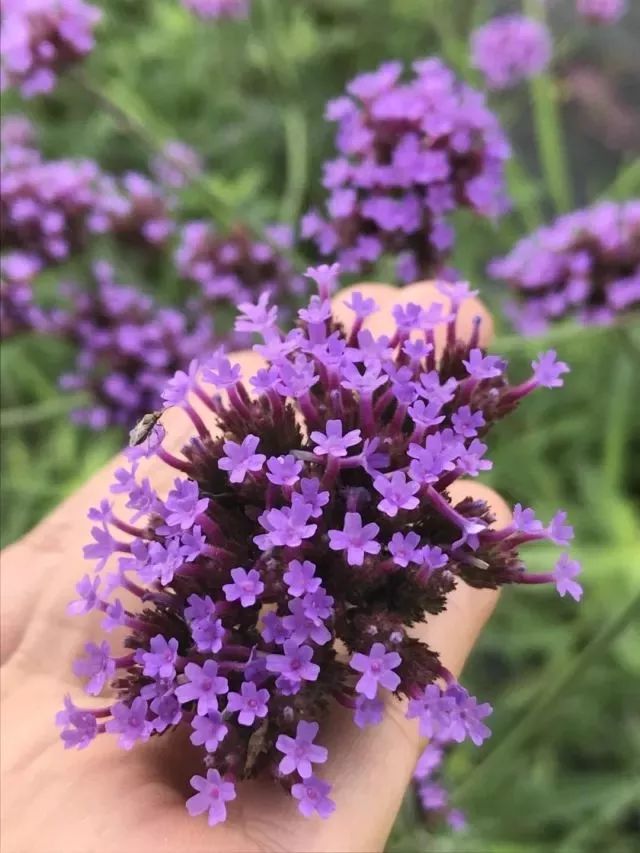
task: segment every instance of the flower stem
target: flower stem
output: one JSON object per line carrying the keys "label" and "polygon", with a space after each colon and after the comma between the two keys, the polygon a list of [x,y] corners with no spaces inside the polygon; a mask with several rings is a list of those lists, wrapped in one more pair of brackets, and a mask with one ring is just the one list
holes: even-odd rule
{"label": "flower stem", "polygon": [[476,767],[460,787],[456,795],[458,797],[468,796],[471,791],[477,791],[485,785],[489,772],[495,768],[508,766],[507,756],[514,750],[521,746],[537,728],[546,726],[548,722],[546,714],[558,698],[571,682],[588,668],[590,662],[600,653],[607,648],[618,635],[623,632],[640,612],[640,588],[636,593],[601,629],[597,634],[568,665],[558,670],[552,664],[540,680],[541,688],[538,694],[538,701],[532,704],[518,722],[486,757]]}
{"label": "flower stem", "polygon": [[[572,208],[572,196],[566,150],[562,125],[562,117],[558,104],[559,90],[555,80],[550,73],[543,73],[531,79],[529,87],[532,102],[534,126],[541,166],[549,193],[553,201],[557,213],[566,212]],[[544,5],[537,0],[524,0],[524,10],[530,17],[546,23],[546,10]]]}

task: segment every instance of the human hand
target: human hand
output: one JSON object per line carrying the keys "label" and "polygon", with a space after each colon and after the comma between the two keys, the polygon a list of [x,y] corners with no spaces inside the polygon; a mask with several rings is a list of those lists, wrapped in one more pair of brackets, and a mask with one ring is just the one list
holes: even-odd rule
{"label": "human hand", "polygon": [[[183,803],[190,794],[189,778],[201,768],[196,750],[179,730],[123,753],[109,737],[98,738],[87,751],[64,752],[53,721],[65,692],[76,687],[70,664],[88,641],[100,635],[96,613],[79,621],[66,615],[66,605],[85,570],[81,547],[90,537],[86,509],[101,502],[122,459],[116,459],[58,508],[23,540],[4,551],[2,562],[2,820],[5,853],[80,853],[116,851],[259,851],[369,851],[383,849],[420,751],[417,726],[403,717],[401,702],[392,698],[382,724],[362,730],[353,726],[348,711],[336,705],[321,734],[330,756],[326,771],[337,809],[328,821],[308,820],[270,779],[242,782],[242,791],[224,824],[210,829],[204,820],[189,817]],[[495,603],[497,593],[460,585],[449,598],[447,611],[417,629],[418,636],[439,652],[444,666],[457,675]],[[393,305],[413,301],[424,305],[447,301],[432,284],[422,283],[399,290],[386,285],[364,284],[349,288],[374,297],[382,309],[365,323],[377,335],[389,330]],[[509,509],[499,496],[480,484],[455,482],[449,489],[454,502],[468,496],[488,500],[501,527],[509,522]],[[179,449],[193,428],[179,410],[170,410],[162,417],[167,433],[166,447]],[[481,341],[488,344],[492,322],[483,305],[470,299],[459,312],[459,334],[470,334],[472,317],[482,314]],[[169,488],[172,471],[152,458],[143,472],[160,492]],[[258,368],[259,356],[250,352],[233,355],[245,374]],[[335,314],[346,323],[351,321],[342,303],[348,291],[342,291],[333,300]]]}

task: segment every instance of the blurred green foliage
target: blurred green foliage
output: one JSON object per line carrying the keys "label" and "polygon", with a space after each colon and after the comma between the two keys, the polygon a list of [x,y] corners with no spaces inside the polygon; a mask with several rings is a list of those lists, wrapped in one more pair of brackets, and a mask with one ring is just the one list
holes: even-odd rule
{"label": "blurred green foliage", "polygon": [[[511,501],[534,506],[543,519],[559,506],[566,509],[577,533],[576,554],[584,563],[585,598],[580,608],[544,589],[508,589],[469,666],[468,685],[495,707],[493,739],[481,750],[461,749],[454,754],[447,774],[457,804],[469,811],[471,826],[465,835],[431,834],[409,797],[390,842],[390,850],[486,853],[637,851],[640,829],[640,327],[631,323],[620,329],[558,328],[545,342],[519,340],[499,326],[495,350],[511,357],[514,374],[525,374],[527,362],[542,346],[553,344],[574,369],[562,392],[536,395],[493,434],[491,483]],[[204,26],[173,0],[104,0],[98,47],[88,63],[66,77],[53,97],[28,104],[48,156],[91,156],[108,170],[146,169],[152,148],[173,137],[190,143],[206,157],[208,177],[182,197],[184,215],[212,216],[219,224],[248,216],[253,224],[279,218],[292,221],[320,194],[320,164],[331,152],[331,129],[322,120],[323,106],[356,73],[391,57],[410,60],[437,52],[474,83],[478,83],[468,66],[467,40],[470,29],[496,11],[518,6],[486,0],[255,0],[251,22]],[[572,0],[548,5],[556,42],[555,70],[531,86],[491,98],[513,137],[516,156],[508,174],[516,209],[498,228],[461,215],[455,261],[498,313],[501,297],[484,278],[485,262],[560,208],[601,197],[625,198],[640,195],[640,164],[631,151],[598,132],[593,115],[568,97],[565,82],[573,67],[589,64],[633,110],[639,89],[640,6],[635,3],[621,27],[597,30],[575,25]],[[113,454],[123,439],[118,433],[88,434],[69,423],[70,400],[56,390],[56,377],[71,355],[53,341],[25,338],[4,343],[0,363],[2,390],[2,542],[15,540]],[[150,270],[130,256],[118,258],[118,269],[163,299],[180,301],[180,285],[170,267]],[[554,559],[543,546],[530,552],[531,569],[541,571]],[[9,95],[2,108],[14,112],[23,106]],[[526,4],[538,15],[545,8],[533,0]]]}

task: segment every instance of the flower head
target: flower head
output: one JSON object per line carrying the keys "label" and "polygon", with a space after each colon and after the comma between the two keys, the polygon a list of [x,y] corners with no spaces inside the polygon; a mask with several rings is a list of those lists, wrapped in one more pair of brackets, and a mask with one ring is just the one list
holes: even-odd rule
{"label": "flower head", "polygon": [[493,89],[505,89],[516,85],[520,82],[541,73],[550,61],[552,50],[550,33],[542,23],[518,14],[509,14],[492,19],[473,33],[471,48],[473,65],[484,74],[488,86]]}
{"label": "flower head", "polygon": [[18,86],[23,97],[28,98],[38,94],[49,93],[56,87],[58,74],[91,52],[94,46],[93,30],[102,17],[100,9],[81,0],[3,0],[0,39],[1,46],[0,53],[2,76],[2,88]]}
{"label": "flower head", "polygon": [[493,260],[489,267],[490,274],[507,284],[516,297],[509,311],[518,329],[526,334],[540,334],[553,322],[566,318],[575,318],[587,325],[612,323],[620,316],[640,307],[640,200],[633,199],[624,203],[601,202],[591,207],[564,215],[519,241],[506,256]]}
{"label": "flower head", "polygon": [[[324,165],[324,185],[327,190],[326,216],[312,210],[302,219],[301,237],[312,240],[323,256],[336,257],[348,272],[363,272],[387,252],[397,257],[398,275],[406,282],[439,272],[452,249],[455,235],[448,220],[455,209],[462,206],[490,219],[503,213],[507,207],[503,176],[503,163],[509,155],[509,146],[496,117],[487,106],[482,95],[460,81],[439,59],[431,58],[413,63],[413,74],[404,81],[400,62],[385,63],[373,72],[359,75],[347,87],[348,94],[328,103],[326,117],[337,124],[336,141],[337,157]],[[361,319],[374,309],[368,302],[352,301],[351,307]]]}
{"label": "flower head", "polygon": [[[201,752],[205,775],[193,777],[196,793],[187,803],[191,814],[209,813],[210,822],[222,821],[235,790],[226,776],[239,780],[269,771],[297,801],[302,814],[327,817],[334,809],[327,784],[314,774],[329,752],[316,741],[324,717],[336,698],[352,710],[355,727],[374,726],[384,718],[386,701],[408,700],[407,716],[438,746],[468,740],[480,745],[489,733],[484,721],[490,710],[460,687],[432,649],[412,636],[409,627],[446,609],[449,595],[461,583],[490,588],[511,583],[552,583],[576,598],[575,565],[566,555],[548,575],[528,574],[517,551],[522,543],[546,540],[565,547],[573,533],[561,511],[544,526],[529,508],[516,507],[512,524],[498,528],[484,500],[452,500],[450,484],[486,468],[489,431],[531,392],[557,385],[563,369],[550,355],[537,359],[533,376],[511,386],[503,360],[457,338],[458,311],[469,293],[467,286],[446,287],[452,307],[444,313],[413,305],[398,306],[388,337],[376,339],[358,329],[359,318],[376,310],[375,304],[352,298],[355,315],[352,331],[337,322],[325,304],[334,285],[336,269],[315,270],[321,293],[301,314],[295,333],[284,334],[267,301],[241,310],[263,342],[255,347],[268,362],[251,377],[219,351],[170,383],[187,415],[194,395],[207,407],[214,432],[200,419],[178,456],[164,448],[164,431],[155,427],[150,440],[129,452],[129,464],[116,469],[112,497],[91,510],[93,542],[85,549],[87,559],[115,564],[106,581],[80,580],[71,612],[102,611],[105,630],[124,630],[126,654],[113,658],[107,644],[91,644],[76,668],[92,693],[111,682],[118,695],[97,717],[67,702],[59,717],[64,745],[82,748],[104,731],[116,734],[123,749],[179,726]],[[140,475],[142,457],[172,470],[161,493]],[[355,86],[367,96],[388,84],[392,68]],[[444,352],[436,359],[434,330],[441,322],[446,328]],[[404,347],[414,337],[425,346]]]}
{"label": "flower head", "polygon": [[578,14],[592,24],[611,24],[620,20],[627,10],[627,0],[576,0],[576,7]]}

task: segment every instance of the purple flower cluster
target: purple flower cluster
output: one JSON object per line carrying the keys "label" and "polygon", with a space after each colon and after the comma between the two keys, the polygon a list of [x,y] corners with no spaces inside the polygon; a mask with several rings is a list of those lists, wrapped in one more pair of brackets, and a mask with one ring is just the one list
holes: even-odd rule
{"label": "purple flower cluster", "polygon": [[272,226],[266,231],[271,242],[256,242],[243,226],[238,226],[229,232],[219,233],[208,223],[201,221],[186,223],[181,232],[179,244],[175,254],[176,266],[181,276],[196,283],[200,289],[199,301],[203,307],[230,300],[236,304],[240,301],[254,298],[256,294],[271,294],[279,302],[289,300],[304,289],[302,279],[296,275],[285,255],[278,251],[290,248],[292,236],[285,226]]}
{"label": "purple flower cluster", "polygon": [[56,263],[63,261],[84,242],[86,219],[96,202],[96,181],[100,173],[96,164],[88,160],[66,160],[44,161],[34,144],[33,132],[28,122],[22,116],[12,116],[2,120],[2,156],[0,160],[0,181],[2,188],[0,200],[0,240],[5,251],[13,250],[34,255],[43,262]]}
{"label": "purple flower cluster", "polygon": [[164,187],[174,190],[181,188],[200,175],[203,169],[203,163],[198,153],[188,145],[178,140],[172,140],[167,143],[159,154],[154,157],[151,163],[151,170],[157,182]]}
{"label": "purple flower cluster", "polygon": [[249,15],[250,0],[182,0],[183,6],[203,20],[219,19],[238,19],[245,18]]}
{"label": "purple flower cluster", "polygon": [[[516,507],[512,524],[499,529],[484,500],[451,500],[449,484],[490,467],[484,440],[489,427],[537,387],[557,387],[567,367],[548,352],[533,363],[533,375],[521,384],[509,385],[503,360],[479,350],[476,333],[468,344],[457,339],[457,313],[469,293],[466,285],[442,285],[443,303],[437,312],[410,303],[393,310],[396,326],[387,337],[376,338],[362,327],[366,316],[379,310],[374,300],[351,294],[354,323],[349,332],[334,317],[328,298],[336,282],[336,266],[308,271],[320,287],[288,334],[264,300],[242,306],[236,328],[260,334],[264,341],[254,347],[265,363],[249,377],[220,350],[169,381],[164,404],[183,408],[195,431],[178,456],[165,447],[162,424],[128,452],[128,463],[116,472],[111,497],[90,511],[93,541],[84,550],[99,574],[80,580],[70,613],[101,612],[105,632],[124,632],[127,654],[114,658],[107,643],[89,645],[77,668],[91,694],[111,680],[117,698],[98,710],[81,710],[68,699],[58,717],[65,747],[85,748],[99,733],[114,733],[125,750],[178,725],[188,729],[192,743],[202,748],[203,772],[190,780],[196,793],[186,804],[191,815],[207,812],[210,824],[224,820],[238,783],[267,769],[297,801],[301,814],[328,817],[335,807],[321,770],[329,755],[319,740],[320,726],[333,700],[353,710],[355,726],[374,725],[383,718],[385,697],[392,693],[409,699],[407,718],[416,720],[423,736],[445,741],[482,743],[489,733],[483,721],[490,709],[469,696],[440,662],[437,652],[413,637],[407,627],[447,608],[447,597],[461,581],[480,588],[512,583],[556,583],[559,591],[579,598],[578,565],[563,554],[554,573],[529,575],[518,554],[519,545],[545,539],[566,547],[573,533],[561,512],[546,526],[528,508]],[[167,495],[157,493],[141,468],[146,456],[173,469],[175,480]],[[436,357],[434,327],[446,323],[445,352]],[[105,579],[101,573],[108,561],[116,570]]]}
{"label": "purple flower cluster", "polygon": [[130,171],[119,179],[103,174],[97,184],[95,202],[88,218],[87,223],[89,230],[95,233],[108,233],[125,242],[148,244],[152,246],[164,246],[174,229],[174,222],[171,211],[171,201],[160,187],[144,175]]}
{"label": "purple flower cluster", "polygon": [[488,87],[492,89],[504,89],[513,87],[522,81],[536,76],[544,70],[550,61],[552,53],[552,43],[549,31],[542,23],[518,14],[511,14],[494,18],[472,33],[471,48],[472,65],[484,75]]}
{"label": "purple flower cluster", "polygon": [[0,341],[20,333],[33,330],[46,331],[50,327],[46,313],[34,302],[32,283],[41,266],[37,258],[18,252],[13,252],[0,257]]}
{"label": "purple flower cluster", "polygon": [[576,8],[578,13],[590,23],[597,24],[609,24],[614,23],[621,19],[627,10],[627,0],[576,0]]}
{"label": "purple flower cluster", "polygon": [[88,391],[91,401],[88,407],[74,412],[75,420],[99,430],[107,424],[131,425],[146,413],[158,408],[162,389],[179,368],[186,368],[192,358],[211,347],[212,341],[211,327],[207,318],[202,318],[195,324],[189,322],[183,313],[171,308],[160,308],[152,299],[137,288],[116,283],[110,266],[103,262],[94,266],[94,284],[93,288],[65,285],[60,290],[67,298],[71,307],[56,314],[55,332],[72,343],[77,351],[73,373],[62,376],[61,383],[66,390]]}
{"label": "purple flower cluster", "polygon": [[632,200],[624,203],[603,202],[589,208],[564,215],[518,242],[508,255],[492,262],[489,267],[490,275],[507,283],[517,296],[517,303],[509,309],[517,327],[526,334],[542,333],[550,322],[566,317],[574,317],[586,324],[612,323],[620,314],[640,307],[640,200]]}
{"label": "purple flower cluster", "polygon": [[58,75],[68,67],[90,53],[94,46],[93,30],[103,14],[99,9],[80,0],[2,0],[0,35],[0,88],[17,87],[25,98],[52,91],[56,85]]}
{"label": "purple flower cluster", "polygon": [[462,206],[490,219],[501,215],[507,207],[503,171],[504,163],[510,154],[509,145],[495,115],[488,109],[483,95],[457,79],[453,72],[436,58],[413,62],[414,76],[403,82],[401,62],[386,62],[375,71],[357,76],[347,87],[348,94],[327,104],[326,118],[337,123],[336,145],[339,157],[325,163],[323,184],[329,193],[324,216],[314,209],[302,219],[301,236],[313,240],[322,256],[336,257],[346,272],[363,272],[387,252],[398,258],[398,276],[405,282],[442,272],[443,263],[451,253],[455,237],[449,215]]}

